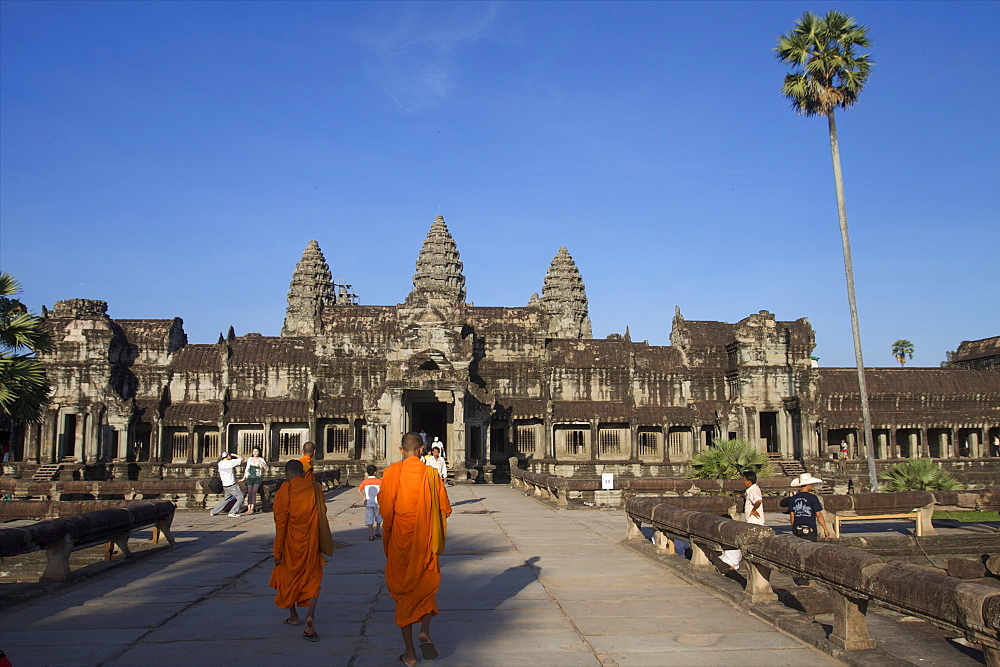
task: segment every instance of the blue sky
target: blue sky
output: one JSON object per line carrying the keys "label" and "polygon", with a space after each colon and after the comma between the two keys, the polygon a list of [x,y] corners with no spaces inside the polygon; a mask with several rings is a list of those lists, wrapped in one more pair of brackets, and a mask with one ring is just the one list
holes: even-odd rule
{"label": "blue sky", "polygon": [[387,3],[313,2],[1,2],[0,13],[0,267],[23,282],[23,299],[34,311],[66,298],[103,299],[116,319],[182,317],[191,343],[212,343],[225,329],[279,335],[291,272],[310,238],[319,241],[334,274],[352,284],[364,304],[400,304],[411,288],[415,259],[434,215],[444,214],[465,263],[469,300],[478,305],[522,306],[541,286],[548,263],[563,244],[576,259],[587,287],[595,337],[631,330],[632,338],[666,346],[675,304],[688,319],[737,321],[763,308],[786,320],[808,317],[817,333],[816,353],[824,366],[850,366],[854,360],[825,119],[798,117],[778,91],[785,71],[770,49],[804,11],[843,10],[870,28],[876,68],[858,106],[838,116],[866,366],[894,366],[889,346],[900,337],[915,343],[913,365],[936,366],[960,341],[1000,335],[998,78],[996,61],[986,55],[1000,25],[1000,2],[641,2]]}

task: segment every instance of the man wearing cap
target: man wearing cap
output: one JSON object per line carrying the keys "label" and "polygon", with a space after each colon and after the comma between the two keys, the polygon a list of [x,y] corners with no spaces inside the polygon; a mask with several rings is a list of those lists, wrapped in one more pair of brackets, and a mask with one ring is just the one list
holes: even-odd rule
{"label": "man wearing cap", "polygon": [[213,516],[222,513],[230,498],[234,498],[235,502],[229,512],[229,516],[234,517],[238,516],[242,506],[244,497],[241,489],[235,478],[234,469],[240,465],[242,460],[238,455],[227,452],[223,452],[218,463],[218,471],[223,487],[224,496],[210,512]]}
{"label": "man wearing cap", "polygon": [[817,521],[824,531],[825,539],[829,539],[830,535],[822,512],[823,508],[819,498],[811,492],[814,484],[821,484],[823,480],[814,477],[809,473],[802,473],[791,481],[791,486],[800,490],[787,500],[787,504],[789,515],[793,528],[793,533],[798,537],[812,541],[817,541]]}

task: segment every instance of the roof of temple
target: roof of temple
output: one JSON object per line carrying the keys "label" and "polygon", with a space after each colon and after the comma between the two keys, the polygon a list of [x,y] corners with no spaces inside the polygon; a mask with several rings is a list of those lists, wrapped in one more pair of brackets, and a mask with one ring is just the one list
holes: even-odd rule
{"label": "roof of temple", "polygon": [[[869,394],[992,394],[1000,396],[1000,376],[995,372],[945,368],[880,368],[865,370],[866,386]],[[824,395],[859,395],[859,390],[856,370],[852,369],[818,368],[819,390]]]}
{"label": "roof of temple", "polygon": [[238,338],[228,343],[232,350],[230,365],[289,366],[309,366],[314,364],[316,360],[314,339],[309,338],[252,337],[254,338]]}
{"label": "roof of temple", "polygon": [[170,367],[178,370],[202,372],[211,372],[221,369],[222,358],[219,345],[215,344],[189,344],[178,350],[171,359]]}
{"label": "roof of temple", "polygon": [[969,361],[991,357],[1000,356],[1000,336],[987,338],[971,341],[962,341],[951,361],[954,362]]}
{"label": "roof of temple", "polygon": [[311,402],[307,401],[273,400],[240,400],[226,403],[226,419],[230,422],[241,422],[260,423],[268,421],[308,421]]}

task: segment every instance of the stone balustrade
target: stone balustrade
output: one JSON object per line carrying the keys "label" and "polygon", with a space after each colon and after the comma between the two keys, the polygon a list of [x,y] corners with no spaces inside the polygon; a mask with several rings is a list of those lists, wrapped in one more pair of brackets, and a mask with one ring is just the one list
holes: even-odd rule
{"label": "stone balustrade", "polygon": [[[112,500],[116,499],[133,500],[165,499],[173,501],[180,509],[193,510],[204,509],[208,498],[211,494],[208,489],[209,477],[195,478],[123,480],[78,481],[66,480],[35,482],[29,479],[18,479],[0,476],[0,494],[9,494],[15,499],[38,498],[50,501]],[[328,489],[341,485],[342,472],[339,468],[325,469],[315,469],[315,479]],[[271,478],[264,481],[261,491],[265,502],[264,507],[269,506],[273,494],[284,480],[283,478]]]}
{"label": "stone balustrade", "polygon": [[[858,549],[833,544],[803,540],[790,535],[775,535],[772,529],[674,506],[663,499],[633,498],[627,502],[628,539],[645,539],[641,532],[642,523],[652,526],[658,552],[674,554],[674,539],[692,544],[691,566],[703,569],[716,569],[709,555],[713,552],[728,549],[742,549],[748,570],[744,598],[750,604],[774,602],[777,598],[770,584],[771,571],[779,570],[795,577],[807,578],[830,591],[834,606],[834,628],[828,640],[843,650],[873,649],[874,641],[868,634],[866,612],[871,602],[920,618],[963,637],[969,642],[982,646],[989,667],[1000,667],[1000,590],[981,584],[956,579],[929,569],[897,561],[888,560]],[[866,498],[853,506],[864,508],[884,507],[889,501],[884,498]],[[898,493],[904,506],[912,503],[917,497]],[[863,496],[892,496],[898,494],[859,494],[856,500]]]}
{"label": "stone balustrade", "polygon": [[[744,490],[743,480],[694,480],[678,478],[614,477],[614,490],[606,492],[607,496],[598,496],[601,486],[601,479],[578,479],[561,477],[511,468],[511,484],[532,495],[556,502],[560,506],[569,507],[571,500],[598,502],[615,505],[634,497],[658,497],[695,493],[682,497],[671,497],[670,504],[688,509],[718,514],[732,513],[735,507],[734,494]],[[930,505],[944,505],[995,511],[1000,510],[1000,486],[973,491],[918,491],[891,493],[865,493],[838,495],[821,495],[827,512],[866,515],[924,510],[922,527],[926,535],[934,535],[930,520]],[[764,511],[780,512],[780,494],[792,491],[789,477],[770,477],[757,480],[764,495]],[[722,493],[729,496],[712,495]]]}
{"label": "stone balustrade", "polygon": [[134,530],[154,525],[154,541],[161,534],[171,546],[174,542],[170,528],[175,510],[174,503],[164,500],[149,502],[136,502],[125,506],[66,516],[25,526],[0,528],[0,557],[8,557],[42,550],[46,551],[46,567],[41,576],[40,581],[64,581],[70,577],[69,557],[71,552],[105,543],[112,543],[119,548],[126,558],[132,555],[127,542]]}

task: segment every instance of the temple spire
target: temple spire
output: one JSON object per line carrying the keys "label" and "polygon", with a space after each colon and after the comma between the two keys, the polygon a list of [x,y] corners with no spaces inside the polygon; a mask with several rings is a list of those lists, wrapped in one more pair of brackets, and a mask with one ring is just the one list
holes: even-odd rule
{"label": "temple spire", "polygon": [[577,267],[566,247],[561,247],[549,266],[543,285],[541,301],[543,307],[549,315],[549,335],[560,338],[592,338],[592,330],[588,310],[588,303],[584,283]]}
{"label": "temple spire", "polygon": [[466,298],[465,281],[463,266],[455,242],[446,225],[443,216],[438,215],[433,222],[425,240],[416,262],[416,272],[413,278],[413,289],[406,300],[406,306],[446,306],[463,304]]}
{"label": "temple spire", "polygon": [[331,271],[316,240],[311,240],[307,245],[293,273],[288,294],[288,302],[284,324],[281,336],[308,336],[321,334],[322,329],[322,311],[336,302],[332,279]]}

